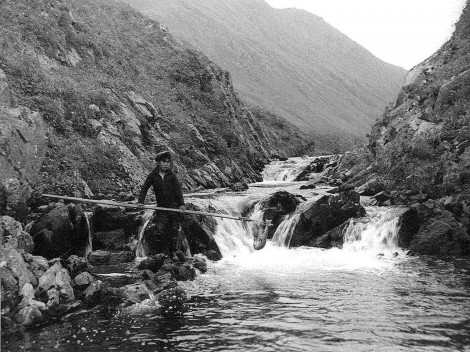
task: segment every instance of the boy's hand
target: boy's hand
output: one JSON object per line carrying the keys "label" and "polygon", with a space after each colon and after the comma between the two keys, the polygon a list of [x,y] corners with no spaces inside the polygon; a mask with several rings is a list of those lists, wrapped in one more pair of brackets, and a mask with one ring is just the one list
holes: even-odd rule
{"label": "boy's hand", "polygon": [[184,205],[182,205],[178,208],[181,210],[186,210],[186,206]]}

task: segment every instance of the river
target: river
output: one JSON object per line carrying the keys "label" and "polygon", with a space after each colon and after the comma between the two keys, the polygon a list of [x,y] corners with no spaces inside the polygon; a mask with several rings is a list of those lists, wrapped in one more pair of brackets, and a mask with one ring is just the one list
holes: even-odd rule
{"label": "river", "polygon": [[[224,256],[220,262],[209,262],[209,271],[192,281],[181,284],[190,296],[186,311],[178,317],[162,317],[147,311],[128,314],[115,310],[95,310],[79,312],[67,320],[9,337],[2,345],[4,351],[297,351],[470,351],[470,260],[459,259],[443,261],[432,257],[412,257],[396,246],[397,217],[403,209],[366,207],[368,217],[350,223],[343,249],[288,248],[289,230],[295,220],[295,214],[284,223],[271,241],[260,251],[253,251],[253,237],[250,226],[233,220],[219,219],[216,240]],[[328,189],[299,190],[300,182],[293,182],[293,169],[306,160],[298,158],[284,163],[279,162],[268,167],[264,176],[271,181],[251,185],[249,191],[229,194],[213,192],[188,195],[187,200],[208,208],[222,208],[237,216],[244,207],[277,190],[282,189],[313,200]]]}

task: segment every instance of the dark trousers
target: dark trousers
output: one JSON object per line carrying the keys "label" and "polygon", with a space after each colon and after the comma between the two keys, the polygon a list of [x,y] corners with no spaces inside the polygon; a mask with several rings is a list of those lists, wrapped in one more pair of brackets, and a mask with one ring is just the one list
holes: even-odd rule
{"label": "dark trousers", "polygon": [[162,211],[157,211],[154,213],[155,225],[155,231],[153,240],[155,245],[150,246],[154,248],[155,253],[164,253],[171,256],[174,252],[178,250],[178,245],[177,241],[180,236],[181,229],[182,215],[177,213],[168,212]]}

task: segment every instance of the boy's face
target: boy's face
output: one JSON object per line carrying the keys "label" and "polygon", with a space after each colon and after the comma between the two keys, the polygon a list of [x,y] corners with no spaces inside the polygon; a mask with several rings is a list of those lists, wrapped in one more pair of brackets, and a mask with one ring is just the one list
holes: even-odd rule
{"label": "boy's face", "polygon": [[171,162],[169,158],[164,158],[166,159],[163,159],[158,162],[158,166],[160,170],[164,172],[169,171],[171,166]]}

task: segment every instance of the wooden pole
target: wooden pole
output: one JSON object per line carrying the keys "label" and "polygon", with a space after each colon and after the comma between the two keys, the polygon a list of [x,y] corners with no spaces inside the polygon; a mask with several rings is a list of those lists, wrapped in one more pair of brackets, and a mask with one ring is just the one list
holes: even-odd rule
{"label": "wooden pole", "polygon": [[42,194],[42,196],[50,198],[68,200],[87,203],[97,204],[101,204],[113,206],[117,206],[130,208],[143,209],[158,210],[174,212],[185,214],[190,214],[203,215],[230,219],[242,221],[248,221],[263,222],[265,221],[242,217],[230,216],[230,215],[199,211],[185,210],[171,208],[167,208],[150,205],[138,204],[122,203],[113,201],[103,200],[96,200],[74,197],[62,196],[47,194]]}

